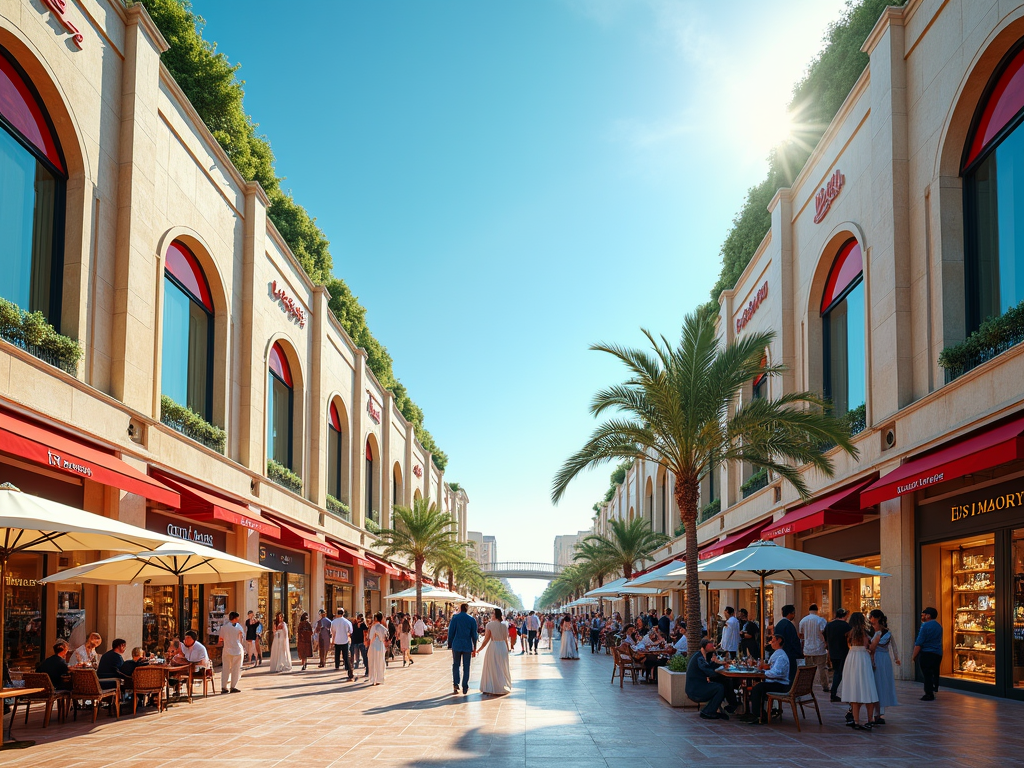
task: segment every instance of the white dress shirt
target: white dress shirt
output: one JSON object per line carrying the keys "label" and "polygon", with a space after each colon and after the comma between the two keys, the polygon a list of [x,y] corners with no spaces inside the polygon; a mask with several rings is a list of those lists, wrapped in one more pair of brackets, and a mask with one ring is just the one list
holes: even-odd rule
{"label": "white dress shirt", "polygon": [[331,623],[331,642],[335,645],[344,645],[350,643],[350,634],[353,628],[351,622],[346,618],[342,616],[337,616]]}
{"label": "white dress shirt", "polygon": [[184,643],[181,644],[180,651],[181,655],[189,662],[204,668],[212,668],[207,649],[201,642],[197,641],[190,648]]}
{"label": "white dress shirt", "polygon": [[[245,631],[241,624],[237,623],[231,623],[230,621],[220,626],[219,635],[223,642],[223,655],[242,656],[245,651],[244,647]],[[183,644],[181,649],[184,650]]]}
{"label": "white dress shirt", "polygon": [[819,656],[827,654],[827,648],[823,634],[826,623],[825,619],[816,613],[810,613],[799,622],[799,631],[803,638],[803,652],[805,656]]}
{"label": "white dress shirt", "polygon": [[723,629],[721,645],[724,650],[730,652],[737,652],[739,648],[740,636],[740,625],[738,619],[734,616],[730,616],[727,620]]}
{"label": "white dress shirt", "polygon": [[413,636],[418,637],[423,637],[426,630],[426,626],[422,619],[417,619],[413,626]]}

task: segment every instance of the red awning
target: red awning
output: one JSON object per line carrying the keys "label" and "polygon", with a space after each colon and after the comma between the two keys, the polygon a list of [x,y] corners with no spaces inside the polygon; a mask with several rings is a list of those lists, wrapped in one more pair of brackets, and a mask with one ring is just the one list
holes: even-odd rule
{"label": "red awning", "polygon": [[400,571],[382,559],[367,552],[366,557],[374,563],[374,570],[387,574],[388,576],[395,577],[399,576]]}
{"label": "red awning", "polygon": [[761,538],[768,540],[826,525],[849,525],[862,522],[864,514],[860,507],[860,492],[877,479],[877,472],[870,477],[861,479],[838,490],[820,497],[808,503],[791,509],[781,518],[764,527],[761,531]]}
{"label": "red awning", "polygon": [[85,478],[132,493],[176,509],[180,504],[180,495],[108,452],[5,411],[0,411],[0,450],[57,471],[81,478]]}
{"label": "red awning", "polygon": [[261,517],[241,500],[234,500],[219,496],[213,492],[186,481],[156,471],[155,475],[160,481],[181,494],[181,514],[199,520],[215,520],[243,526],[259,533],[277,538],[281,538],[281,530],[279,526]]}
{"label": "red awning", "polygon": [[748,528],[729,536],[724,539],[706,546],[697,553],[700,560],[705,560],[746,547],[751,542],[758,539],[763,523],[758,523]]}
{"label": "red awning", "polygon": [[915,457],[881,478],[861,493],[860,501],[862,507],[868,507],[893,498],[922,489],[931,485],[954,479],[1016,460],[1024,458],[1024,416],[998,426],[989,428],[958,439],[934,451]]}
{"label": "red awning", "polygon": [[272,518],[276,524],[280,526],[281,532],[280,536],[274,537],[288,545],[316,552],[321,552],[333,559],[340,559],[340,553],[337,548],[317,538],[314,532],[297,527],[297,524],[289,523],[276,516]]}
{"label": "red awning", "polygon": [[374,570],[375,564],[359,553],[357,549],[339,542],[331,538],[330,543],[339,549],[339,557],[335,558],[340,562],[353,566],[360,566],[364,568]]}

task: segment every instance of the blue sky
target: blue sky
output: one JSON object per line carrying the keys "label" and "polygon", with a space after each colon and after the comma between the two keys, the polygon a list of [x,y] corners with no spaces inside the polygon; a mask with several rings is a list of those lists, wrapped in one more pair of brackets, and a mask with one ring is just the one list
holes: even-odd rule
{"label": "blue sky", "polygon": [[[499,559],[551,561],[553,536],[589,527],[592,503],[604,495],[611,466],[580,478],[557,508],[549,501],[551,480],[560,462],[581,445],[595,424],[586,409],[595,390],[622,378],[619,367],[587,347],[598,340],[640,345],[640,326],[674,337],[684,314],[706,298],[719,270],[719,247],[748,189],[764,177],[767,152],[784,128],[784,109],[793,85],[819,48],[826,25],[839,16],[844,0],[709,3],[686,0],[404,0],[295,4],[292,14],[280,14],[280,2],[252,0],[244,4],[194,0],[194,10],[208,21],[204,35],[242,69],[248,110],[272,143],[283,184],[315,216],[331,242],[336,271],[367,306],[369,326],[394,357],[396,372],[426,414],[428,427],[450,457],[447,478],[464,484],[470,496],[470,528],[497,536]],[[530,603],[544,583],[525,581],[514,585]]]}

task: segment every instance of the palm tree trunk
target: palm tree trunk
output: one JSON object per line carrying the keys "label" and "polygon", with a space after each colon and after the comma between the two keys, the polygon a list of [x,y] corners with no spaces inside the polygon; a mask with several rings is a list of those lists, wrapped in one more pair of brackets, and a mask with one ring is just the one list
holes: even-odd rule
{"label": "palm tree trunk", "polygon": [[454,591],[454,573],[450,568],[447,572],[447,582],[449,591]]}
{"label": "palm tree trunk", "polygon": [[[625,622],[627,626],[632,623],[631,620],[631,599],[628,595],[624,597],[625,607]],[[632,563],[623,563],[623,574],[627,581],[631,580],[632,572]]]}
{"label": "palm tree trunk", "polygon": [[420,616],[424,616],[422,597],[422,575],[424,562],[425,558],[421,557],[417,557],[414,561],[416,582],[416,609]]}
{"label": "palm tree trunk", "polygon": [[682,522],[684,526],[686,578],[685,586],[686,604],[687,644],[691,653],[698,651],[702,632],[699,578],[697,573],[698,565],[697,526],[697,506],[699,498],[699,481],[695,479],[687,481],[677,477],[675,488],[675,499],[680,511]]}

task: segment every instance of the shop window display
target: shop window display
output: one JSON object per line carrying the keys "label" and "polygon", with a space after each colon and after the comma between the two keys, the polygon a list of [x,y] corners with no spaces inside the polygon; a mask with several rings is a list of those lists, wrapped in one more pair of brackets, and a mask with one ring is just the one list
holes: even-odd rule
{"label": "shop window display", "polygon": [[[859,611],[866,615],[872,610],[881,608],[881,577],[868,577],[859,579],[847,579],[842,581],[841,606],[849,611]],[[851,564],[875,570],[881,570],[881,561],[880,556],[875,556],[846,561]]]}
{"label": "shop window display", "polygon": [[1012,662],[1013,666],[1013,687],[1018,688],[1024,688],[1024,530],[1017,529],[1013,533],[1013,604],[1012,608],[1013,644]]}
{"label": "shop window display", "polygon": [[6,609],[3,624],[7,660],[12,670],[33,670],[42,658],[42,587],[37,580],[42,578],[43,556],[34,554],[13,554],[9,560],[5,587],[6,593]]}

